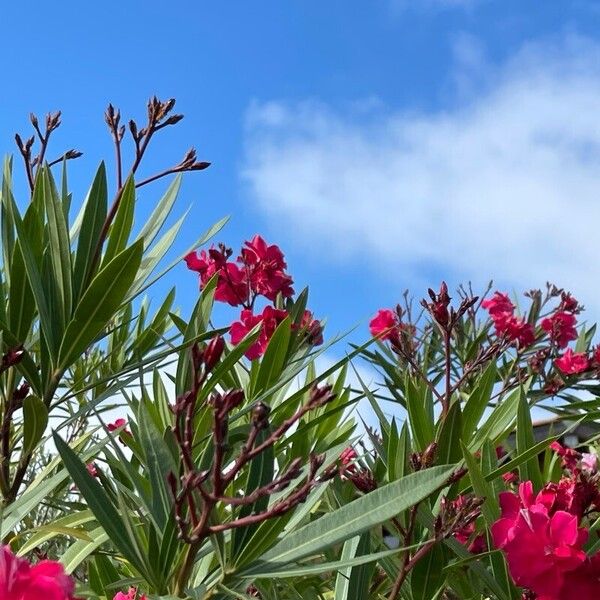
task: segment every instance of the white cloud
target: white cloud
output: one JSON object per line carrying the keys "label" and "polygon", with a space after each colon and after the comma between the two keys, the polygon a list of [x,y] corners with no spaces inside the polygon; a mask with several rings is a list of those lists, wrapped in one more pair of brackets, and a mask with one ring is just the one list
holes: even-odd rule
{"label": "white cloud", "polygon": [[454,80],[464,83],[464,73],[476,72],[477,86],[459,106],[434,113],[391,111],[375,104],[369,114],[336,110],[312,100],[294,105],[276,102],[254,105],[248,112],[247,153],[244,175],[252,197],[275,225],[283,227],[300,244],[321,250],[321,259],[333,253],[366,257],[397,277],[418,279],[422,269],[439,269],[451,279],[483,282],[491,278],[526,289],[550,280],[570,288],[599,313],[597,236],[600,224],[600,44],[570,35],[559,42],[528,45],[502,67],[488,66],[482,77],[482,54],[470,40],[462,40]]}

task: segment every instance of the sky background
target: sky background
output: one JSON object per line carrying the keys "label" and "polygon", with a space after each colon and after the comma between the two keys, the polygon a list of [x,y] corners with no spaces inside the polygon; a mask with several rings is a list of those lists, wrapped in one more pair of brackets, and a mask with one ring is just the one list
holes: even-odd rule
{"label": "sky background", "polygon": [[[83,151],[84,157],[71,164],[70,175],[76,198],[82,199],[100,159],[106,159],[112,171],[112,147],[102,115],[108,101],[120,108],[125,118],[143,119],[148,96],[177,97],[177,110],[187,117],[176,128],[163,132],[145,166],[144,176],[180,160],[188,146],[195,145],[200,159],[213,162],[209,170],[186,176],[177,212],[193,207],[174,250],[181,252],[203,231],[224,214],[233,217],[219,238],[235,248],[257,232],[283,249],[298,290],[311,286],[311,307],[319,317],[327,317],[329,334],[359,325],[354,339],[366,338],[368,317],[380,306],[393,306],[407,287],[418,297],[445,278],[452,285],[471,280],[477,288],[494,278],[499,288],[521,292],[551,280],[572,290],[596,317],[600,315],[597,231],[600,218],[600,1],[457,0],[301,1],[157,2],[85,3],[60,0],[54,3],[4,3],[1,20],[2,84],[0,91],[0,153],[14,153],[14,132],[28,132],[28,113],[62,109],[63,122],[50,157],[71,146]],[[197,297],[197,279],[182,266],[153,292],[157,300],[173,283],[178,285],[178,302],[186,314]],[[161,182],[142,191],[138,225],[165,189]]]}

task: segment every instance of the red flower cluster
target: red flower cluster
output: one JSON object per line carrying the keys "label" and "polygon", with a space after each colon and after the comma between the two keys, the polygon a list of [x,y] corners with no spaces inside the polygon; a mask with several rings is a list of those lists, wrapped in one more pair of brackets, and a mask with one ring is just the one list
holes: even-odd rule
{"label": "red flower cluster", "polygon": [[292,279],[285,271],[287,266],[281,251],[277,245],[268,245],[261,236],[257,235],[245,243],[240,255],[235,261],[230,261],[231,251],[223,246],[218,249],[212,248],[208,251],[193,252],[184,257],[188,268],[199,273],[202,287],[217,273],[218,275],[215,299],[232,305],[249,307],[256,296],[261,295],[272,301],[280,294],[285,298],[293,296]]}
{"label": "red flower cluster", "polygon": [[581,600],[594,597],[600,583],[600,552],[588,558],[582,548],[588,537],[588,530],[580,526],[583,516],[600,507],[600,496],[597,478],[591,471],[580,453],[555,443],[551,446],[562,459],[562,465],[569,474],[556,483],[549,483],[535,496],[531,481],[521,482],[517,494],[510,492],[500,493],[501,517],[491,528],[494,545],[502,550],[506,557],[511,575],[516,584],[533,592],[538,600]]}
{"label": "red flower cluster", "polygon": [[535,334],[534,327],[523,319],[514,315],[515,307],[510,300],[507,294],[496,291],[492,297],[482,302],[481,306],[488,312],[494,324],[496,334],[501,337],[505,337],[512,342],[517,342],[519,348],[524,348],[532,344],[535,340]]}
{"label": "red flower cluster", "polygon": [[25,560],[14,555],[8,546],[0,546],[0,600],[74,600],[74,580],[65,573],[63,566],[59,563],[51,560],[44,560],[32,566]]}
{"label": "red flower cluster", "polygon": [[[253,328],[260,325],[259,337],[248,349],[245,354],[251,360],[257,359],[264,354],[270,339],[278,326],[288,315],[287,311],[271,305],[266,306],[261,313],[254,314],[255,301],[261,296],[273,303],[279,297],[288,298],[293,296],[292,279],[286,272],[287,265],[283,254],[277,245],[268,245],[261,236],[257,235],[245,243],[236,261],[231,261],[232,251],[223,245],[198,253],[192,252],[185,258],[188,268],[199,273],[202,288],[213,276],[217,275],[217,284],[215,292],[215,300],[242,307],[240,318],[230,326],[231,343],[238,345]],[[323,341],[321,323],[315,319],[310,311],[304,311],[300,323],[292,324],[292,328],[305,335],[305,340],[312,345],[320,345]]]}

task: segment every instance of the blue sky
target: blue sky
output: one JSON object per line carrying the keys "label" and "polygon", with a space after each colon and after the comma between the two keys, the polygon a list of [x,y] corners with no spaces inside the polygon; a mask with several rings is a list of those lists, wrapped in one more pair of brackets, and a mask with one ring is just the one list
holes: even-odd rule
{"label": "blue sky", "polygon": [[[62,109],[64,124],[56,138],[55,151],[74,146],[86,154],[70,167],[75,193],[81,198],[100,158],[112,159],[112,150],[103,120],[103,110],[110,100],[127,116],[142,118],[148,96],[175,97],[186,120],[164,135],[147,162],[147,173],[179,159],[191,144],[212,168],[186,178],[179,207],[194,206],[176,247],[180,251],[221,215],[232,214],[232,220],[220,238],[235,247],[258,231],[284,249],[298,289],[309,283],[314,312],[328,318],[330,334],[360,323],[365,336],[367,317],[380,306],[394,305],[406,287],[418,295],[444,278],[455,284],[470,279],[480,286],[492,277],[503,287],[523,291],[551,279],[570,287],[597,316],[600,312],[596,238],[600,211],[600,2],[461,0],[298,1],[160,2],[85,3],[60,0],[54,3],[7,3],[2,10],[2,77],[0,124],[0,152],[13,152],[13,133],[27,131],[27,113]],[[178,284],[178,300],[186,312],[197,292],[195,277],[179,267],[167,282]],[[145,188],[141,202],[151,207],[164,187]]]}

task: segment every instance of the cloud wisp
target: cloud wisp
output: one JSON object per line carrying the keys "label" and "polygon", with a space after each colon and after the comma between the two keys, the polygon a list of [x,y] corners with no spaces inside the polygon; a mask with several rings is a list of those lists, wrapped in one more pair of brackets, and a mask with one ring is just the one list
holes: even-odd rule
{"label": "cloud wisp", "polygon": [[346,256],[361,255],[390,273],[402,268],[405,280],[412,274],[416,279],[423,268],[438,270],[453,278],[483,282],[491,278],[526,289],[549,280],[571,288],[599,313],[597,239],[600,214],[600,45],[585,39],[569,37],[558,42],[528,45],[503,66],[493,69],[461,105],[433,113],[395,111],[376,105],[368,114],[338,111],[317,102],[255,104],[248,112],[246,165],[242,174],[253,199],[273,223],[295,233],[297,243]]}

